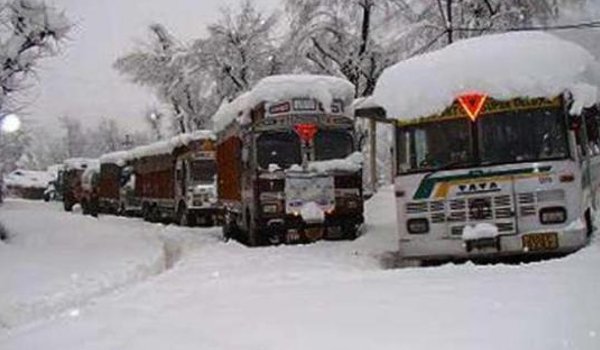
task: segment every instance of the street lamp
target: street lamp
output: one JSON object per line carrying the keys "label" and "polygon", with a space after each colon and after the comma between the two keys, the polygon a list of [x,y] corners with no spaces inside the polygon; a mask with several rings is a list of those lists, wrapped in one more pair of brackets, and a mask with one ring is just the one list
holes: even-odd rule
{"label": "street lamp", "polygon": [[0,119],[0,132],[8,134],[16,132],[20,130],[22,124],[20,119],[17,115],[13,114],[8,114],[1,118]]}

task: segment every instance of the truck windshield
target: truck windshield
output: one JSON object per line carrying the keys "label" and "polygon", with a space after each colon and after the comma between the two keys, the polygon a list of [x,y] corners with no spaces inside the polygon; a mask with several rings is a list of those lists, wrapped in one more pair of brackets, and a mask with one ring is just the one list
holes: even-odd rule
{"label": "truck windshield", "polygon": [[191,169],[191,173],[190,176],[192,181],[198,183],[213,183],[215,179],[216,171],[216,163],[214,159],[210,159],[193,160],[190,165]]}
{"label": "truck windshield", "polygon": [[322,161],[347,158],[354,150],[353,138],[350,133],[344,130],[320,130],[316,135],[314,139],[315,157],[317,161]]}
{"label": "truck windshield", "polygon": [[287,169],[292,165],[302,163],[301,148],[301,144],[299,136],[293,131],[281,132],[265,133],[259,136],[257,140],[257,158],[259,166],[264,169],[268,169],[271,164],[276,165],[283,169]]}
{"label": "truck windshield", "polygon": [[496,114],[483,117],[479,120],[480,150],[482,165],[537,161],[564,158],[568,156],[567,135],[564,114],[559,108],[552,109],[540,109]]}
{"label": "truck windshield", "polygon": [[458,167],[471,163],[473,158],[471,147],[470,122],[466,119],[456,119],[433,123],[427,123],[415,126],[399,129],[398,139],[399,147],[399,166],[403,172],[432,170],[447,167]]}

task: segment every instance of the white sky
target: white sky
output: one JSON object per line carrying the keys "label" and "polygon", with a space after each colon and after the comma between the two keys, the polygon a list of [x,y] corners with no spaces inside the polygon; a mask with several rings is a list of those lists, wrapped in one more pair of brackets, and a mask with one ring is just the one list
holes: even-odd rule
{"label": "white sky", "polygon": [[[47,127],[56,124],[58,117],[66,115],[80,119],[89,126],[93,126],[103,116],[118,118],[121,126],[130,130],[143,128],[143,113],[147,108],[158,105],[150,91],[129,83],[113,69],[112,65],[116,58],[130,51],[140,41],[148,38],[147,26],[154,22],[160,22],[166,25],[176,37],[185,41],[205,35],[205,26],[215,21],[220,14],[218,9],[227,5],[234,6],[243,0],[48,0],[58,8],[64,9],[70,19],[75,22],[76,27],[71,34],[71,38],[59,56],[42,62],[39,74],[38,86],[32,89],[30,99],[33,103],[26,111],[26,119],[35,126]],[[260,9],[272,9],[280,5],[283,0],[253,0]]]}

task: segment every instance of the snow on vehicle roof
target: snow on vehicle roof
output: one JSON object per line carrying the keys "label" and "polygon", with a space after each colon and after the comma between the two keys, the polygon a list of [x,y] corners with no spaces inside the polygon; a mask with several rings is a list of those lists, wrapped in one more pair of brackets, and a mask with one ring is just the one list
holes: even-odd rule
{"label": "snow on vehicle roof", "polygon": [[25,188],[46,188],[50,181],[54,180],[53,175],[47,172],[43,171],[35,171],[18,169],[10,173],[4,177],[4,182],[6,186],[9,186]]}
{"label": "snow on vehicle roof", "polygon": [[598,86],[600,86],[600,66],[592,54],[576,44],[546,33],[536,32],[521,32],[485,36],[461,41],[440,50],[412,58],[397,64],[385,70],[378,82],[373,96],[374,102],[385,108],[389,118],[407,120],[439,114],[451,105],[460,94],[475,92],[484,93],[497,100],[507,100],[520,97],[538,98],[542,97],[553,98],[567,91],[572,92],[575,102],[570,113],[579,114],[583,107],[588,107],[598,102]]}
{"label": "snow on vehicle roof", "polygon": [[98,160],[96,159],[78,158],[72,158],[64,161],[65,169],[66,170],[83,170],[90,166],[94,167],[98,167],[99,165]]}
{"label": "snow on vehicle roof", "polygon": [[128,151],[121,151],[103,155],[100,159],[100,164],[115,164],[120,166],[124,166],[129,161],[145,157],[172,153],[176,148],[188,145],[192,142],[202,140],[216,140],[216,136],[212,131],[206,130],[199,130],[191,133],[181,134],[176,136],[168,140],[161,141],[151,144],[134,148]]}
{"label": "snow on vehicle roof", "polygon": [[338,99],[342,100],[346,106],[350,105],[353,101],[355,90],[354,86],[347,80],[331,76],[317,75],[278,75],[265,78],[258,82],[252,90],[241,95],[230,103],[224,102],[213,117],[214,130],[217,132],[224,130],[228,125],[257,105],[262,102],[275,102],[297,98],[313,98],[322,103],[326,110],[332,105],[333,100]]}

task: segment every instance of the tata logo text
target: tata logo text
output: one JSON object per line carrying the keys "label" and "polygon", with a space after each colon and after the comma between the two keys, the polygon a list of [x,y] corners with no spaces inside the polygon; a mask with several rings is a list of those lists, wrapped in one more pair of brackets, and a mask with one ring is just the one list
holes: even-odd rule
{"label": "tata logo text", "polygon": [[458,195],[464,195],[477,194],[484,193],[497,192],[501,191],[501,187],[495,182],[487,182],[483,183],[478,183],[459,185],[458,188],[459,190]]}

